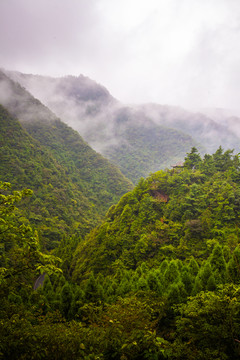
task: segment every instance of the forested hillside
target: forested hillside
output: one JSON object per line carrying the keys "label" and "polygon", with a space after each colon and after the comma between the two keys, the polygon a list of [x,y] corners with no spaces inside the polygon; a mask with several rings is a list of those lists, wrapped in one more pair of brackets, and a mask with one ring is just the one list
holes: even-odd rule
{"label": "forested hillside", "polygon": [[[119,359],[173,359],[216,359],[240,359],[240,275],[239,220],[240,196],[240,157],[220,148],[212,155],[200,156],[195,147],[187,154],[184,164],[171,170],[159,171],[140,181],[132,191],[124,195],[117,204],[110,208],[105,220],[79,243],[75,236],[64,237],[52,255],[45,255],[39,250],[37,233],[33,232],[30,225],[17,208],[30,192],[12,192],[9,184],[1,184],[0,204],[1,250],[0,264],[1,300],[0,323],[0,351],[2,358],[11,359]],[[45,273],[44,285],[33,291],[33,283],[40,271]]]}
{"label": "forested hillside", "polygon": [[21,123],[14,117],[10,115],[6,109],[0,107],[0,126],[1,152],[0,177],[2,181],[11,182],[15,189],[31,188],[34,192],[33,196],[27,200],[27,216],[40,232],[42,241],[49,248],[54,247],[64,233],[75,232],[83,236],[103,218],[110,205],[114,204],[123,194],[132,188],[131,182],[124,177],[118,169],[85,143],[78,133],[66,125],[37,100],[28,93],[19,85],[13,82],[1,73],[0,78],[0,100],[7,108],[12,115],[19,117]]}
{"label": "forested hillside", "polygon": [[215,111],[209,111],[206,116],[200,112],[188,111],[179,107],[159,104],[124,105],[118,101],[101,85],[82,75],[77,77],[71,76],[54,78],[9,71],[8,75],[25,87],[60,117],[65,122],[78,131],[91,146],[116,164],[126,176],[136,183],[141,176],[146,177],[149,173],[168,167],[176,162],[184,160],[185,153],[190,151],[191,147],[196,146],[202,154],[215,152],[220,145],[225,149],[234,149],[236,153],[240,150],[239,141],[239,118],[230,118],[227,112],[222,114],[220,118],[215,115]]}
{"label": "forested hillside", "polygon": [[178,258],[182,260],[189,259],[193,256],[201,262],[209,256],[215,244],[219,244],[234,247],[238,244],[239,228],[240,190],[239,185],[240,176],[239,169],[240,164],[238,155],[232,156],[230,151],[223,152],[221,147],[212,155],[207,155],[202,159],[194,147],[186,159],[183,167],[177,167],[172,170],[155,172],[145,180],[141,180],[132,192],[127,193],[116,206],[111,207],[105,222],[88,236],[85,241],[80,244],[75,256],[75,262],[73,275],[76,280],[81,278],[90,271],[97,273],[101,271],[109,275],[120,265],[128,269],[136,269],[143,261],[153,266],[167,257]]}
{"label": "forested hillside", "polygon": [[81,74],[79,77],[70,76],[55,78],[12,72],[6,73],[25,87],[53,111],[66,123],[79,132],[92,147],[119,167],[125,176],[135,183],[142,177],[147,177],[149,173],[168,167],[178,161],[183,160],[186,153],[194,146],[198,146],[203,149],[199,142],[198,136],[194,139],[183,129],[175,128],[166,121],[160,125],[153,121],[151,114],[146,114],[135,106],[125,106],[112,97],[107,89]]}

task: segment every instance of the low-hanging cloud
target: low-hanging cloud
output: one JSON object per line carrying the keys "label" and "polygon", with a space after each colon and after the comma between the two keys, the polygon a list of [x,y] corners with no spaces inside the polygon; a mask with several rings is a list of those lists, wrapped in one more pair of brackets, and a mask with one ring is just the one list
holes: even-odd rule
{"label": "low-hanging cloud", "polygon": [[187,0],[122,0],[121,2],[113,0],[50,0],[1,0],[0,5],[0,41],[1,45],[0,66],[25,72],[51,75],[84,74],[105,85],[115,97],[124,102],[155,102],[163,104],[178,105],[190,108],[213,107],[221,107],[239,110],[238,94],[240,90],[239,72],[240,62],[240,29],[239,25],[240,13],[240,2],[236,0],[213,0],[209,1]]}

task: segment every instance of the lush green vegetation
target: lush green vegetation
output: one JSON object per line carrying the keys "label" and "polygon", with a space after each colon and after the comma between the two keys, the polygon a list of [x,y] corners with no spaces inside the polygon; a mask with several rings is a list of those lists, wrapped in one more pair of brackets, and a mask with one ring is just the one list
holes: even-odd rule
{"label": "lush green vegetation", "polygon": [[[0,237],[0,359],[50,359],[122,360],[197,359],[234,360],[240,358],[240,216],[240,158],[229,150],[224,152],[221,146],[214,154],[201,157],[195,147],[186,155],[184,166],[153,173],[145,179],[141,179],[133,190],[130,182],[112,165],[89,147],[78,134],[58,119],[45,107],[17,84],[12,82],[0,71],[0,83],[9,95],[4,103],[8,110],[0,106]],[[132,165],[127,172],[136,181],[143,168],[140,160],[153,166],[151,158],[159,158],[159,168],[163,167],[167,150],[173,157],[183,148],[173,144],[175,132],[168,138],[169,130],[157,132],[149,125],[141,132],[141,127],[127,126],[128,117],[117,117],[119,136],[128,141],[121,148],[119,160]],[[190,146],[191,141],[182,134],[179,141]],[[141,148],[143,143],[150,144],[147,152]],[[21,122],[9,114],[20,117]],[[166,140],[158,142],[162,135]]]}
{"label": "lush green vegetation", "polygon": [[34,192],[33,196],[29,199],[25,199],[24,204],[26,215],[34,226],[39,230],[41,239],[47,248],[52,248],[61,240],[63,233],[77,233],[83,236],[102,219],[109,206],[119,200],[120,196],[133,187],[131,183],[122,175],[118,169],[90,148],[81,138],[78,133],[73,130],[59,120],[23,122],[25,128],[2,107],[0,107],[0,142],[1,146],[0,161],[0,176],[3,181],[10,181],[14,189],[30,187]]}
{"label": "lush green vegetation", "polygon": [[145,124],[131,119],[131,112],[125,120],[126,115],[120,113],[116,121],[116,125],[118,137],[118,141],[116,141],[116,146],[112,145],[103,151],[104,156],[106,156],[115,164],[119,167],[123,174],[124,174],[135,183],[137,183],[141,177],[147,177],[151,171],[152,172],[169,167],[184,158],[185,154],[196,144],[192,138],[185,133],[176,130],[161,126],[158,126],[147,119]]}
{"label": "lush green vegetation", "polygon": [[[0,337],[0,356],[4,359],[146,359],[240,359],[240,249],[239,245],[240,161],[238,156],[233,156],[231,151],[224,152],[220,147],[214,155],[207,155],[202,159],[195,148],[187,155],[183,167],[157,172],[140,181],[134,190],[123,196],[117,205],[110,207],[105,221],[79,242],[78,234],[63,236],[58,246],[51,255],[42,253],[39,248],[37,232],[33,231],[25,212],[16,208],[16,203],[31,195],[31,191],[12,191],[9,184],[1,183],[0,206],[0,280],[1,284]],[[43,286],[33,291],[34,280],[41,271],[46,274]]]}
{"label": "lush green vegetation", "polygon": [[240,202],[239,173],[239,156],[232,156],[231,150],[224,152],[220,147],[214,155],[207,155],[202,159],[194,147],[192,152],[187,156],[184,167],[171,170],[157,172],[145,179],[141,179],[133,191],[123,196],[118,204],[110,209],[105,222],[91,233],[79,246],[76,255],[73,274],[76,279],[81,279],[85,273],[103,271],[107,274],[111,274],[116,266],[121,263],[126,269],[135,269],[144,260],[151,266],[167,257],[189,260],[192,255],[201,261],[208,257],[215,244],[219,243],[231,247],[238,245],[239,231],[239,208]]}

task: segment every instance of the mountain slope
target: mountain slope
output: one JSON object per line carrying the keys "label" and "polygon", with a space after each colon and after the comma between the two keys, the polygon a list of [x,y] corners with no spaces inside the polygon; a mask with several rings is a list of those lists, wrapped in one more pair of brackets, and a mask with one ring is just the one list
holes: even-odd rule
{"label": "mountain slope", "polygon": [[82,75],[78,77],[68,76],[61,78],[53,78],[9,72],[9,75],[18,81],[37,97],[68,124],[79,132],[83,137],[91,146],[117,165],[126,176],[135,182],[142,176],[146,177],[151,172],[168,167],[175,162],[183,159],[185,155],[191,148],[198,144],[189,135],[185,134],[181,131],[172,129],[166,124],[160,126],[152,121],[151,117],[145,115],[143,111],[139,111],[136,107],[124,106],[115,100],[104,87],[87,78]]}
{"label": "mountain slope", "polygon": [[117,142],[116,144],[112,144],[103,150],[104,155],[108,157],[114,163],[119,167],[122,172],[136,183],[142,177],[146,177],[152,172],[169,167],[185,157],[186,153],[196,144],[190,136],[182,132],[162,126],[156,126],[149,118],[141,116],[142,114],[127,107],[118,110],[115,116],[114,120]]}
{"label": "mountain slope", "polygon": [[[220,145],[225,149],[234,149],[237,153],[240,149],[239,143],[239,119],[229,119],[228,113],[222,113],[220,122],[213,113],[190,112],[178,107],[155,104],[145,104],[137,106],[125,106],[115,100],[104,87],[87,78],[82,75],[78,77],[69,76],[60,78],[53,78],[9,72],[10,75],[18,81],[48,106],[66,122],[80,133],[93,147],[119,166],[124,173],[134,181],[141,176],[146,176],[150,172],[168,167],[176,161],[183,160],[185,153],[190,151],[192,146],[197,146],[201,152],[214,153]],[[149,127],[153,129],[158,139],[154,148],[155,156],[150,157],[152,146],[148,132]],[[119,119],[128,117],[125,123],[125,133],[119,128]],[[176,132],[169,131],[166,129],[175,129]],[[184,132],[186,141],[182,141]],[[167,152],[164,144],[168,145]],[[141,155],[137,156],[141,148]]]}
{"label": "mountain slope", "polygon": [[168,106],[167,105],[163,106],[158,104],[145,104],[140,106],[139,105],[139,110],[152,119],[157,125],[166,125],[178,130],[180,130],[190,135],[200,143],[201,143],[208,153],[212,153],[216,151],[219,146],[221,146],[225,149],[235,149],[237,153],[240,148],[239,135],[234,127],[229,122],[227,116],[223,122],[215,121],[214,117],[208,116],[198,112],[196,113],[190,112],[178,107]]}
{"label": "mountain slope", "polygon": [[238,156],[232,156],[230,151],[223,152],[220,147],[213,155],[207,155],[203,159],[194,151],[189,154],[182,169],[163,171],[156,172],[146,179],[140,181],[133,191],[123,196],[117,205],[110,208],[106,219],[100,227],[93,230],[79,246],[75,254],[73,265],[73,277],[76,281],[80,281],[88,276],[91,271],[95,273],[114,274],[117,269],[135,269],[145,261],[151,268],[166,258],[188,259],[193,256],[202,260],[208,256],[214,244],[218,241],[222,244],[228,244],[230,240],[236,246],[239,235],[239,215],[240,193],[239,181],[240,175],[240,162]]}
{"label": "mountain slope", "polygon": [[41,225],[43,236],[47,236],[52,241],[59,240],[62,232],[78,230],[81,235],[85,235],[104,215],[109,206],[117,201],[121,195],[130,190],[132,185],[115,166],[111,164],[82,140],[78,133],[63,123],[43,105],[17,84],[7,78],[4,74],[0,73],[0,103],[4,104],[12,115],[19,116],[21,123],[7,113],[5,109],[1,107],[1,180],[11,182],[15,185],[29,187],[34,190],[34,195],[29,204],[30,219],[34,222],[36,226]]}

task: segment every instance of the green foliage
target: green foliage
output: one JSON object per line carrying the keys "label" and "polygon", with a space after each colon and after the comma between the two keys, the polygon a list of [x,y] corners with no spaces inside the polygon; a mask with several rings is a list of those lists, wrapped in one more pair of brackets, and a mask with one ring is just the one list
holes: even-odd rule
{"label": "green foliage", "polygon": [[199,168],[200,165],[202,160],[200,155],[197,150],[196,147],[193,147],[190,153],[187,153],[187,157],[185,159],[184,166],[189,169],[194,169]]}
{"label": "green foliage", "polygon": [[66,282],[62,289],[60,295],[60,308],[63,315],[68,321],[70,313],[70,312],[73,296],[71,288],[69,284],[67,283]]}
{"label": "green foliage", "polygon": [[[47,223],[40,218],[41,211],[47,212],[47,204],[42,211],[43,201],[29,190],[15,191],[9,183],[0,183],[0,297],[1,301],[0,320],[0,357],[10,359],[84,359],[88,360],[129,359],[238,359],[240,354],[239,347],[239,322],[240,300],[239,277],[240,252],[238,244],[240,191],[239,185],[239,158],[219,149],[217,153],[199,160],[195,150],[188,156],[189,164],[180,170],[160,171],[140,181],[134,190],[124,195],[117,204],[110,208],[103,223],[86,236],[82,236],[75,219],[73,223],[66,193],[64,212],[57,196],[59,217],[47,219],[52,238],[57,234],[55,226],[62,226],[58,245],[51,254],[40,250],[37,227],[40,231],[44,241],[42,230]],[[56,177],[52,193],[59,190],[61,181],[75,193],[74,181],[65,182],[64,170],[60,178]],[[56,142],[55,164],[61,164],[64,169],[69,158],[62,159],[62,142]],[[39,273],[45,275],[43,285],[33,291],[33,284]],[[95,202],[92,190],[96,186],[89,183],[88,195]],[[50,131],[47,154],[51,153],[52,136]],[[75,229],[64,236],[66,229],[65,224]],[[95,210],[85,213],[86,219],[91,217]],[[67,133],[61,123],[58,132]],[[82,170],[86,181],[91,181],[87,173]],[[61,258],[62,273],[57,267]],[[19,209],[15,206],[19,202],[24,204]],[[69,132],[70,144],[74,140]],[[38,211],[33,209],[38,203]],[[34,198],[31,204],[30,195]]]}
{"label": "green foliage", "polygon": [[238,340],[240,327],[239,318],[240,304],[239,287],[229,285],[217,292],[201,292],[195,297],[190,298],[186,304],[179,305],[178,309],[179,315],[176,323],[177,329],[176,338],[172,346],[174,359],[239,359],[240,351],[238,344]]}
{"label": "green foliage", "polygon": [[45,254],[40,251],[39,241],[37,232],[33,230],[27,220],[22,215],[21,211],[19,211],[16,205],[21,199],[32,194],[31,190],[16,191],[12,191],[10,183],[4,183],[0,182],[0,244],[1,248],[0,261],[0,283],[8,287],[9,281],[13,286],[17,283],[23,281],[37,271],[51,273],[56,270],[56,263],[60,261],[60,259],[53,256]]}
{"label": "green foliage", "polygon": [[231,282],[239,284],[240,280],[240,250],[239,246],[237,246],[229,260],[228,265],[227,263],[227,268],[228,280]]}
{"label": "green foliage", "polygon": [[145,177],[149,175],[149,173],[158,171],[160,169],[164,169],[171,166],[184,157],[187,151],[194,145],[194,141],[190,136],[185,133],[149,122],[147,126],[143,125],[138,121],[126,120],[124,123],[125,114],[119,114],[119,121],[121,124],[121,129],[118,128],[118,143],[114,146],[108,147],[110,148],[104,151],[104,156],[110,159],[110,161],[117,165],[124,175],[133,181],[133,183],[137,183],[141,177]]}
{"label": "green foliage", "polygon": [[[210,165],[209,157],[200,160],[196,149],[192,149],[191,156],[196,163],[195,168],[191,170],[184,168],[180,171],[170,170],[157,172],[146,179],[141,179],[133,191],[124,196],[115,207],[111,208],[103,224],[97,228],[78,246],[72,263],[73,275],[73,280],[81,280],[89,271],[102,272],[109,274],[115,271],[115,264],[121,261],[125,267],[135,269],[144,261],[152,265],[158,263],[166,257],[185,259],[189,259],[193,256],[200,263],[210,255],[216,243],[229,247],[230,241],[234,250],[239,234],[239,221],[240,189],[237,179],[240,170],[239,159],[228,152],[218,151],[210,157],[216,160],[209,174]],[[216,281],[220,283],[226,278],[226,264],[222,253],[212,257],[211,263]],[[217,267],[214,257],[219,258]],[[195,275],[196,269],[192,269]]]}
{"label": "green foliage", "polygon": [[214,248],[210,259],[210,263],[214,273],[215,277],[216,278],[217,278],[220,283],[224,283],[224,282],[226,278],[226,263],[224,258],[222,249],[220,245],[218,243]]}
{"label": "green foliage", "polygon": [[[88,146],[77,133],[57,119],[52,119],[47,113],[41,121],[34,117],[33,111],[31,121],[20,123],[7,112],[4,108],[0,105],[0,143],[1,147],[0,162],[0,179],[11,182],[13,189],[29,187],[34,191],[33,196],[24,200],[21,206],[25,215],[38,230],[40,234],[40,240],[43,246],[49,249],[56,247],[63,234],[77,233],[80,237],[84,235],[92,228],[98,224],[110,205],[119,200],[120,196],[131,189],[131,183],[112,165]],[[36,110],[36,115],[41,109],[40,102]],[[28,100],[35,106],[32,97]],[[22,107],[26,107],[24,96]],[[19,92],[22,96],[23,89]]]}

